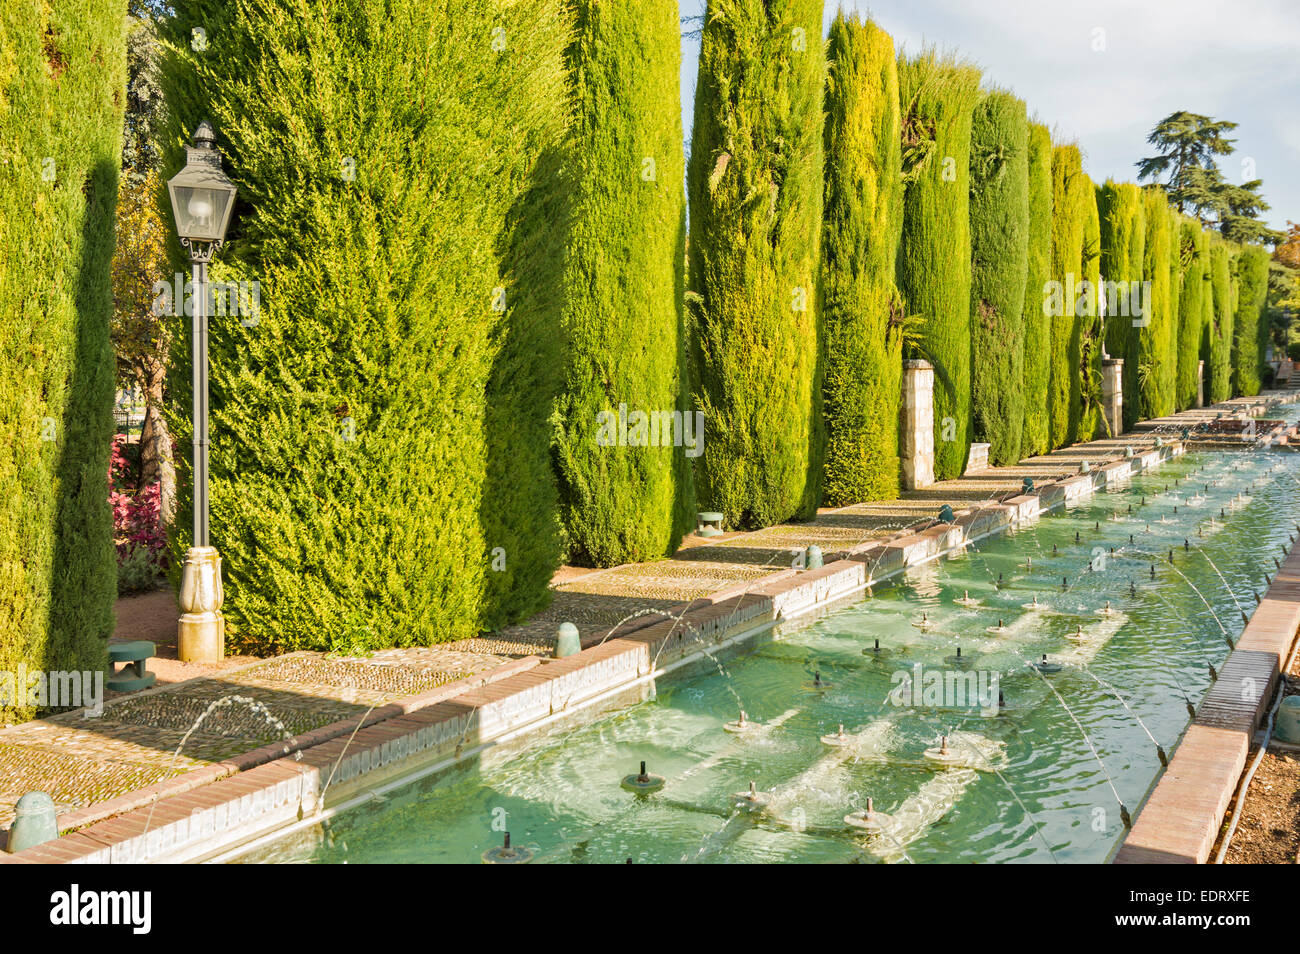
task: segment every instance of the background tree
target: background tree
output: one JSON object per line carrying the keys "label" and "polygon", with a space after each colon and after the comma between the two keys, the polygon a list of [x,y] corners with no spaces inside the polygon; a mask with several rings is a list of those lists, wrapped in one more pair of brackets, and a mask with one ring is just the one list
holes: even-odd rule
{"label": "background tree", "polygon": [[1160,121],[1148,137],[1147,142],[1158,147],[1158,155],[1138,161],[1139,181],[1150,179],[1158,182],[1161,175],[1169,174],[1165,183],[1169,198],[1179,212],[1192,215],[1205,228],[1215,227],[1225,238],[1237,243],[1258,242],[1275,243],[1281,236],[1260,219],[1260,214],[1270,208],[1259,193],[1263,180],[1256,179],[1236,184],[1225,181],[1214,156],[1232,154],[1235,141],[1224,135],[1238,124],[1180,110]]}
{"label": "background tree", "polygon": [[1239,124],[1181,110],[1172,113],[1157,123],[1146,141],[1157,148],[1157,155],[1138,161],[1139,181],[1152,180],[1159,181],[1160,176],[1167,175],[1164,185],[1171,201],[1180,213],[1187,213],[1190,205],[1194,210],[1197,197],[1204,198],[1205,182],[1199,173],[1216,168],[1214,156],[1231,154],[1235,141],[1225,136]]}
{"label": "background tree", "polygon": [[1024,404],[1025,302],[1029,248],[1028,122],[1025,103],[1006,91],[993,91],[984,96],[973,110],[970,152],[970,208],[972,267],[971,298],[972,347],[972,402],[974,435],[990,443],[989,462],[1001,466],[1017,463],[1021,456]]}
{"label": "background tree", "polygon": [[165,316],[154,314],[156,281],[172,284],[166,248],[166,226],[158,212],[159,204],[164,201],[165,185],[159,177],[161,127],[166,113],[159,73],[160,44],[154,17],[161,15],[154,5],[134,2],[127,29],[127,78],[122,151],[122,186],[119,192],[113,270],[114,311],[111,329],[119,381],[141,393],[145,407],[140,442],[141,459],[140,488],[158,483],[161,521],[168,526],[175,510],[175,474],[171,441],[164,414],[166,369],[171,338]]}
{"label": "background tree", "polygon": [[895,285],[894,270],[902,224],[902,192],[897,69],[893,41],[878,25],[839,13],[829,29],[826,103],[823,268],[825,348],[824,404],[827,438],[823,497],[832,506],[896,496],[899,490],[899,426],[901,374],[902,304]]}
{"label": "background tree", "polygon": [[914,57],[899,56],[903,173],[905,182],[903,231],[898,262],[898,281],[909,311],[923,321],[923,353],[935,366],[935,477],[943,481],[963,473],[971,440],[971,335],[970,136],[973,108],[979,97],[979,70],[929,49]]}
{"label": "background tree", "polygon": [[155,172],[139,178],[126,177],[119,192],[116,221],[116,245],[112,266],[113,314],[110,329],[117,366],[118,380],[135,386],[144,397],[145,409],[140,442],[141,456],[140,487],[159,483],[161,520],[165,526],[171,522],[175,507],[175,472],[170,438],[163,412],[167,358],[173,329],[167,315],[160,313],[160,297],[155,291],[155,282],[169,282],[168,230],[157,208],[165,187]]}
{"label": "background tree", "polygon": [[562,327],[566,353],[554,449],[563,517],[572,561],[601,567],[652,559],[671,554],[693,521],[689,465],[676,434],[666,434],[667,446],[607,446],[596,441],[600,412],[689,412],[684,353],[683,301],[685,225],[684,166],[679,88],[680,52],[677,3],[666,0],[575,0],[575,35],[568,52],[573,88],[572,166],[575,180]]}
{"label": "background tree", "polygon": [[1027,175],[1029,207],[1025,304],[1025,338],[1023,367],[1025,419],[1022,434],[1022,456],[1044,454],[1049,448],[1047,401],[1052,318],[1044,313],[1046,286],[1051,274],[1052,185],[1051,164],[1052,150],[1049,131],[1043,123],[1031,123],[1029,127]]}
{"label": "background tree", "polygon": [[696,465],[696,489],[703,505],[723,513],[727,527],[755,528],[814,513],[820,493],[822,426],[818,282],[823,188],[822,93],[825,76],[821,0],[712,0],[707,8],[701,48],[688,179],[690,211],[689,286],[694,293],[692,367],[696,403],[706,416],[707,439]]}

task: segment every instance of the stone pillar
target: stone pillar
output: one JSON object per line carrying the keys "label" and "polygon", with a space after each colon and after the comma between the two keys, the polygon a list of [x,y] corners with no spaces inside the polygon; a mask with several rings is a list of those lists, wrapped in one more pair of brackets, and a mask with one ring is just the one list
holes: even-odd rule
{"label": "stone pillar", "polygon": [[934,483],[934,423],[933,400],[934,372],[932,365],[925,360],[913,359],[903,361],[901,428],[900,442],[902,455],[902,487],[909,490],[925,488]]}
{"label": "stone pillar", "polygon": [[1204,408],[1204,367],[1205,361],[1198,361],[1197,380],[1197,391],[1196,408]]}
{"label": "stone pillar", "polygon": [[1123,387],[1122,383],[1124,359],[1106,357],[1102,362],[1102,399],[1103,409],[1112,436],[1119,436],[1123,431]]}

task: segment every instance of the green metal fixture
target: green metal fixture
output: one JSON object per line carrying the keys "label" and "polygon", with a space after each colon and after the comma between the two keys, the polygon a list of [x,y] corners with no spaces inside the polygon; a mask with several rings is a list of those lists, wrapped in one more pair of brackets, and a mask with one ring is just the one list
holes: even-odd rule
{"label": "green metal fixture", "polygon": [[554,658],[562,658],[576,654],[581,651],[580,635],[576,626],[570,622],[564,622],[558,627],[554,650]]}
{"label": "green metal fixture", "polygon": [[9,832],[7,851],[13,853],[56,839],[58,835],[57,816],[52,798],[44,792],[34,791],[25,794],[19,798],[15,806],[15,817]]}

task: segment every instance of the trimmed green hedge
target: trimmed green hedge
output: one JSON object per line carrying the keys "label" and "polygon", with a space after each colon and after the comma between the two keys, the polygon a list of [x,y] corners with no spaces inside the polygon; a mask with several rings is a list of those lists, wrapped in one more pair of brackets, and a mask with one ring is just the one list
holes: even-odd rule
{"label": "trimmed green hedge", "polygon": [[1080,392],[1080,410],[1077,440],[1086,441],[1106,433],[1108,425],[1104,415],[1102,400],[1103,319],[1100,306],[1101,284],[1101,237],[1096,188],[1085,173],[1082,177],[1083,198],[1083,242],[1081,250],[1080,273],[1088,283],[1090,313],[1085,312],[1078,315],[1079,363],[1077,373]]}
{"label": "trimmed green hedge", "polygon": [[1029,208],[1025,303],[1024,307],[1025,335],[1023,370],[1025,416],[1022,434],[1022,456],[1041,455],[1049,449],[1047,402],[1052,319],[1044,313],[1045,289],[1051,273],[1052,209],[1052,147],[1048,127],[1032,122],[1029,126],[1027,175]]}
{"label": "trimmed green hedge", "polygon": [[972,407],[975,438],[990,442],[989,462],[999,466],[1017,463],[1021,457],[1024,399],[1025,302],[1029,231],[1028,159],[1028,124],[1025,103],[1009,93],[996,90],[983,97],[973,110],[970,155],[971,196],[970,209],[972,260],[971,315],[972,327]]}
{"label": "trimmed green hedge", "polygon": [[[556,382],[564,201],[567,13],[559,0],[524,3],[466,0],[340,6],[307,0],[295,6],[183,0],[163,26],[172,45],[162,70],[172,116],[166,134],[166,175],[181,164],[180,145],[201,118],[211,118],[240,194],[228,247],[219,254],[212,278],[261,282],[258,321],[213,320],[211,329],[212,541],[225,559],[226,609],[232,646],[260,650],[314,649],[351,652],[464,638],[544,605],[560,555],[558,506],[549,449]],[[182,318],[171,379],[177,443],[189,443],[188,343]],[[181,466],[173,554],[180,558],[189,542],[190,470]],[[196,27],[209,39],[199,51],[189,42]]]}
{"label": "trimmed green hedge", "polygon": [[831,24],[827,50],[828,72],[825,112],[825,178],[823,254],[825,349],[824,407],[827,438],[823,498],[831,506],[897,496],[900,481],[899,430],[901,371],[901,303],[895,286],[894,270],[902,224],[902,190],[897,67],[892,39],[876,25],[841,13]]}
{"label": "trimmed green hedge", "polygon": [[689,286],[693,294],[691,360],[695,400],[706,416],[705,452],[696,461],[696,489],[703,506],[722,512],[727,527],[753,528],[814,514],[819,497],[823,443],[818,296],[823,187],[822,97],[825,74],[821,0],[773,0],[765,4],[712,1],[707,7],[702,35],[688,185],[690,207]]}
{"label": "trimmed green hedge", "polygon": [[[115,371],[108,330],[112,307],[110,276],[125,94],[125,1],[49,2],[0,4],[0,418],[6,425],[0,460],[0,670],[102,670],[107,664],[106,643],[113,630],[116,572],[107,484]],[[22,719],[36,715],[36,707],[0,705],[4,719]]]}
{"label": "trimmed green hedge", "polygon": [[1177,406],[1180,411],[1195,406],[1198,393],[1199,362],[1206,311],[1211,293],[1208,272],[1209,256],[1206,237],[1198,222],[1185,216],[1178,215],[1179,235],[1178,260],[1181,277],[1180,284],[1177,350]]}
{"label": "trimmed green hedge", "polygon": [[1130,183],[1118,184],[1108,179],[1098,191],[1098,207],[1101,229],[1101,273],[1105,286],[1105,337],[1107,351],[1111,357],[1123,359],[1123,423],[1126,431],[1145,416],[1139,384],[1143,337],[1153,338],[1148,316],[1144,317],[1142,291],[1146,235],[1143,192],[1137,185]]}
{"label": "trimmed green hedge", "polygon": [[1084,237],[1085,199],[1091,199],[1091,190],[1082,171],[1082,160],[1078,146],[1070,144],[1053,147],[1052,170],[1053,199],[1051,279],[1055,284],[1050,305],[1050,349],[1048,398],[1049,446],[1055,448],[1073,442],[1078,436],[1081,407],[1079,368],[1081,363],[1082,319],[1076,312],[1087,309],[1087,297],[1080,284],[1085,279],[1081,270]]}
{"label": "trimmed green hedge", "polygon": [[1137,419],[1151,419],[1172,414],[1174,410],[1174,385],[1176,376],[1175,325],[1171,296],[1171,242],[1173,223],[1165,194],[1157,186],[1143,189],[1142,197],[1145,231],[1143,276],[1150,287],[1148,313],[1142,317],[1146,325],[1140,329],[1137,355],[1140,411]]}
{"label": "trimmed green hedge", "polygon": [[1236,260],[1237,294],[1237,306],[1234,322],[1233,368],[1235,393],[1243,395],[1257,395],[1261,388],[1261,356],[1269,327],[1266,303],[1270,256],[1266,250],[1258,246],[1246,246]]}
{"label": "trimmed green hedge", "polygon": [[[562,332],[567,350],[554,451],[571,561],[602,567],[670,555],[693,522],[689,473],[681,414],[689,408],[684,363],[683,299],[685,240],[684,160],[679,88],[680,42],[677,4],[671,0],[575,0],[576,34],[568,55],[574,83],[574,209],[566,269]],[[659,425],[641,442],[630,426],[628,447],[609,444],[599,425],[623,406],[629,414],[661,415]]]}
{"label": "trimmed green hedge", "polygon": [[1209,360],[1206,366],[1206,376],[1208,385],[1207,402],[1220,403],[1232,396],[1232,349],[1234,337],[1234,321],[1235,305],[1232,294],[1232,248],[1226,241],[1213,238],[1210,249],[1212,305],[1211,317],[1206,327]]}
{"label": "trimmed green hedge", "polygon": [[970,137],[973,109],[979,97],[980,73],[973,67],[928,50],[911,59],[900,55],[899,70],[904,175],[905,183],[903,230],[898,263],[898,280],[909,312],[924,321],[924,351],[936,368],[934,402],[935,442],[935,477],[940,480],[958,477],[964,470],[971,440],[971,346]]}

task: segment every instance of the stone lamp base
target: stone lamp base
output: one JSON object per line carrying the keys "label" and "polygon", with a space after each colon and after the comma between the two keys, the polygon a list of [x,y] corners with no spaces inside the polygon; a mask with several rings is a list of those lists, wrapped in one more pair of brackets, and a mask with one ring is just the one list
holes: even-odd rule
{"label": "stone lamp base", "polygon": [[179,601],[182,612],[178,627],[178,656],[181,661],[208,663],[221,661],[224,657],[224,619],[220,611],[223,601],[221,577],[221,560],[215,547],[190,547],[185,558]]}

